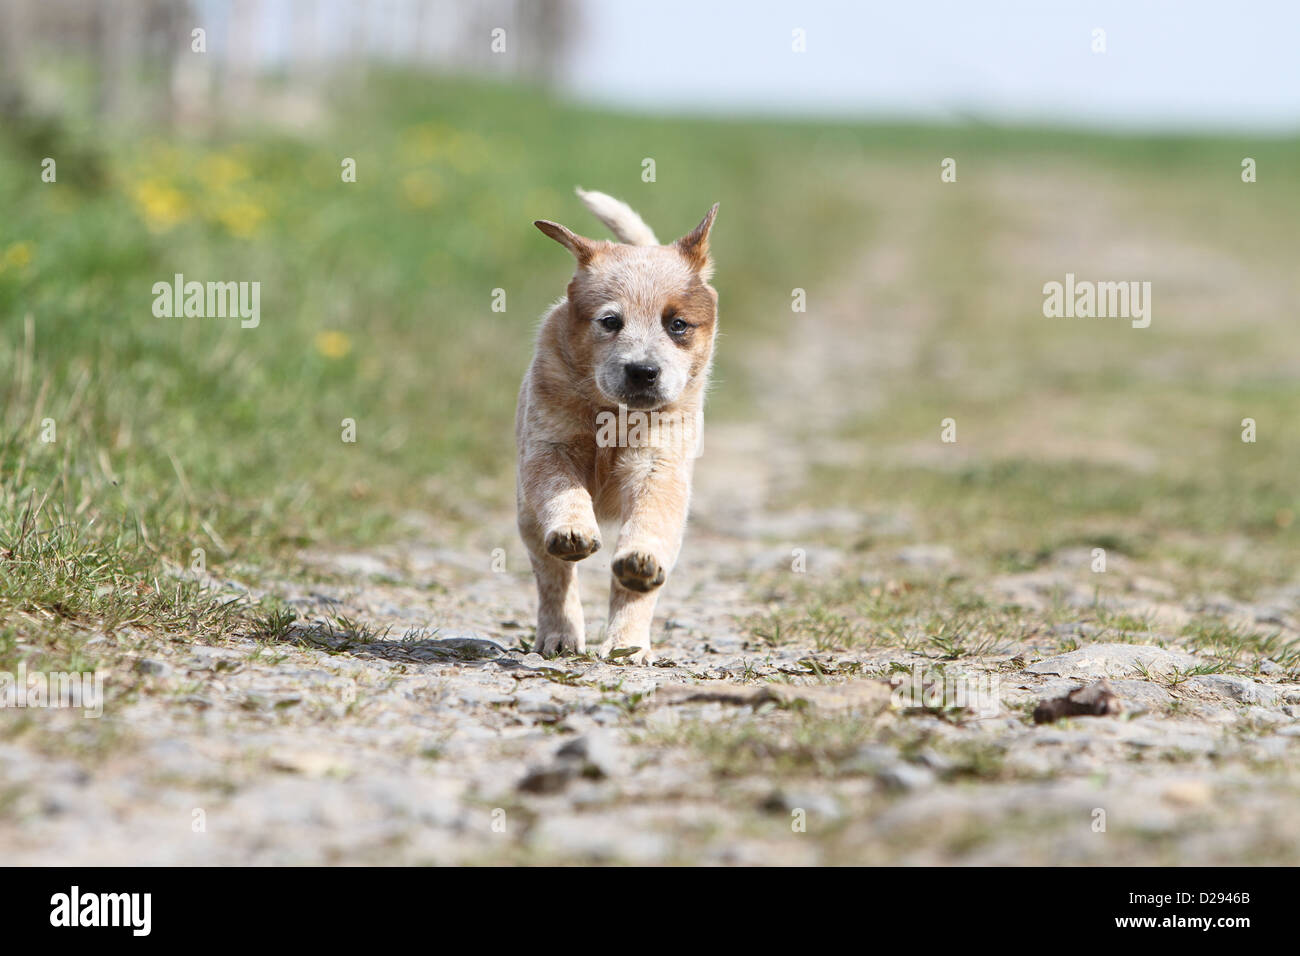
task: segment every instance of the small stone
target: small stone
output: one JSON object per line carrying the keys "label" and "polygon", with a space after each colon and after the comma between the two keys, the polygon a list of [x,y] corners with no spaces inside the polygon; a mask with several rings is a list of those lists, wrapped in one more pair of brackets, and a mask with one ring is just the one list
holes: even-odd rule
{"label": "small stone", "polygon": [[807,792],[788,792],[777,790],[770,794],[762,803],[762,809],[772,813],[791,814],[797,811],[802,811],[815,822],[832,822],[841,818],[842,810],[837,800],[832,795]]}
{"label": "small stone", "polygon": [[927,789],[935,785],[936,779],[935,773],[926,767],[903,763],[898,763],[877,773],[877,779],[886,789],[901,792],[909,792]]}
{"label": "small stone", "polygon": [[320,752],[301,751],[297,752],[283,752],[271,755],[268,762],[272,768],[283,772],[298,773],[311,777],[319,777],[334,773],[341,773],[347,771],[347,766],[343,761],[331,754]]}
{"label": "small stone", "polygon": [[1035,724],[1048,723],[1070,716],[1114,716],[1123,712],[1123,704],[1105,679],[1089,685],[1077,688],[1060,697],[1040,701],[1032,714]]}
{"label": "small stone", "polygon": [[494,642],[486,639],[466,637],[455,637],[443,639],[420,641],[418,646],[421,650],[430,651],[433,657],[440,660],[459,661],[469,661],[486,660],[498,657],[505,653],[505,649]]}
{"label": "small stone", "polygon": [[577,762],[581,776],[597,779],[612,776],[617,772],[619,764],[619,754],[613,741],[606,732],[595,731],[567,742],[556,753],[556,759]]}
{"label": "small stone", "polygon": [[1176,589],[1168,582],[1150,578],[1138,575],[1129,583],[1132,590],[1168,600],[1172,600],[1177,594]]}
{"label": "small stone", "polygon": [[521,791],[543,794],[561,792],[572,781],[579,778],[597,780],[616,775],[622,766],[619,752],[612,738],[605,731],[596,731],[566,742],[558,749],[550,763],[530,769],[518,786]]}
{"label": "small stone", "polygon": [[1103,643],[1090,645],[1068,653],[1048,658],[1025,667],[1026,672],[1038,674],[1055,674],[1063,677],[1088,678],[1142,676],[1146,673],[1169,673],[1189,670],[1202,662],[1190,654],[1148,645],[1137,645],[1118,643]]}
{"label": "small stone", "polygon": [[555,816],[546,815],[539,819],[527,838],[534,850],[550,859],[577,858],[586,861],[607,863],[618,862],[646,865],[662,864],[670,851],[671,844],[664,835],[636,825],[631,826],[621,817],[597,816],[586,814],[567,814]]}
{"label": "small stone", "polygon": [[344,553],[326,556],[322,563],[326,563],[338,571],[348,575],[363,575],[373,577],[393,577],[393,571],[386,562],[375,556],[363,553]]}
{"label": "small stone", "polygon": [[1255,623],[1267,624],[1284,627],[1290,627],[1295,626],[1286,609],[1274,607],[1257,607],[1254,612]]}
{"label": "small stone", "polygon": [[497,691],[490,687],[470,685],[467,684],[456,689],[455,693],[461,704],[471,707],[477,705],[484,706],[508,703],[513,699],[510,695]]}
{"label": "small stone", "polygon": [[916,762],[921,765],[941,775],[952,772],[955,767],[954,761],[932,750],[926,749],[916,755]]}
{"label": "small stone", "polygon": [[1193,689],[1218,695],[1245,703],[1268,706],[1278,702],[1278,694],[1273,688],[1244,677],[1222,674],[1198,675],[1190,679],[1183,685]]}
{"label": "small stone", "polygon": [[1254,742],[1253,751],[1253,758],[1261,762],[1286,758],[1293,743],[1289,738],[1281,736],[1268,737]]}
{"label": "small stone", "polygon": [[623,712],[619,708],[609,704],[601,704],[590,709],[589,716],[595,723],[606,726],[617,724],[623,718]]}
{"label": "small stone", "polygon": [[549,692],[541,690],[530,690],[518,693],[515,698],[516,710],[521,714],[550,718],[557,718],[563,715],[564,709],[553,700]]}
{"label": "small stone", "polygon": [[1223,617],[1229,616],[1238,613],[1243,606],[1226,594],[1216,593],[1205,597],[1196,605],[1196,609],[1202,613]]}
{"label": "small stone", "polygon": [[1162,791],[1162,797],[1166,802],[1183,807],[1195,807],[1208,805],[1212,798],[1213,792],[1209,784],[1201,780],[1179,780],[1167,784]]}
{"label": "small stone", "polygon": [[955,556],[952,548],[945,545],[912,545],[904,548],[897,552],[896,557],[899,562],[907,565],[924,569],[935,569],[945,567],[954,563]]}
{"label": "small stone", "polygon": [[1168,706],[1174,698],[1165,687],[1154,682],[1136,679],[1118,679],[1110,682],[1112,689],[1121,699],[1124,704],[1126,712],[1133,714],[1144,712],[1150,709],[1158,709]]}
{"label": "small stone", "polygon": [[864,744],[840,767],[844,771],[850,773],[860,773],[875,774],[900,762],[900,757],[896,748],[885,745],[873,744]]}
{"label": "small stone", "polygon": [[564,762],[541,767],[532,767],[518,785],[518,790],[536,794],[549,794],[561,792],[576,775],[576,768],[570,763]]}

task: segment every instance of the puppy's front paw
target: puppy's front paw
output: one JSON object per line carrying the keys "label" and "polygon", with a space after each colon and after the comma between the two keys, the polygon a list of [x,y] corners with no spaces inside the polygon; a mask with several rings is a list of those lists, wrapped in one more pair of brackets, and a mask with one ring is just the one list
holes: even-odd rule
{"label": "puppy's front paw", "polygon": [[601,545],[598,535],[593,532],[586,532],[576,528],[562,528],[548,533],[545,540],[545,546],[548,554],[566,561],[577,561],[585,559],[599,550]]}
{"label": "puppy's front paw", "polygon": [[663,585],[666,576],[663,568],[653,556],[645,552],[629,551],[616,556],[611,566],[614,576],[622,586],[630,590],[640,592],[648,592]]}

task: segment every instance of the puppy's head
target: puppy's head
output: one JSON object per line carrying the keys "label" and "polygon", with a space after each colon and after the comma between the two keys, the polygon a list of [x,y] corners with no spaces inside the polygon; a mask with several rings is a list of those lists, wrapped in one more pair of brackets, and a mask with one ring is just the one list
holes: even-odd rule
{"label": "puppy's head", "polygon": [[569,249],[577,261],[577,269],[568,287],[569,316],[566,343],[575,369],[592,391],[592,401],[649,410],[671,405],[705,382],[711,358],[717,319],[717,294],[708,282],[712,269],[709,253],[709,236],[718,208],[716,203],[695,230],[670,245],[631,245],[585,238],[554,222],[536,221],[537,228]]}

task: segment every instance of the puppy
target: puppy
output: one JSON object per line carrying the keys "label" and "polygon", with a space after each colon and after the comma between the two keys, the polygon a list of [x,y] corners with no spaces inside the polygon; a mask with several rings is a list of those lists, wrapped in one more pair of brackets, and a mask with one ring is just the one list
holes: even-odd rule
{"label": "puppy", "polygon": [[710,285],[709,235],[719,206],[715,204],[693,232],[664,247],[633,209],[609,195],[577,190],[584,203],[621,241],[589,240],[554,222],[539,220],[534,225],[569,250],[577,264],[566,294],[543,319],[533,360],[522,382],[516,417],[518,525],[536,576],[539,600],[536,650],[545,655],[587,650],[575,564],[601,548],[599,520],[618,518],[622,524],[614,551],[608,628],[598,651],[603,657],[620,650],[638,664],[651,661],[650,628],[657,597],[678,558],[688,511],[694,458],[698,455],[705,392],[710,372],[717,321],[717,293]]}

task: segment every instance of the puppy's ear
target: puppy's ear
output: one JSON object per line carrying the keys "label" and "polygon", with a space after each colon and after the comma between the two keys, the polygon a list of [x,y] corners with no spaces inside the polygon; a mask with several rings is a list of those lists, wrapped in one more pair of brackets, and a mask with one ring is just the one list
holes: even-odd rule
{"label": "puppy's ear", "polygon": [[712,270],[712,264],[709,255],[709,236],[720,205],[715,203],[701,222],[692,232],[676,241],[675,246],[688,261],[694,270],[700,273],[707,280]]}
{"label": "puppy's ear", "polygon": [[545,220],[538,220],[533,223],[538,229],[567,248],[575,257],[580,265],[586,265],[595,254],[597,244],[593,240],[577,235],[566,227],[557,223]]}

